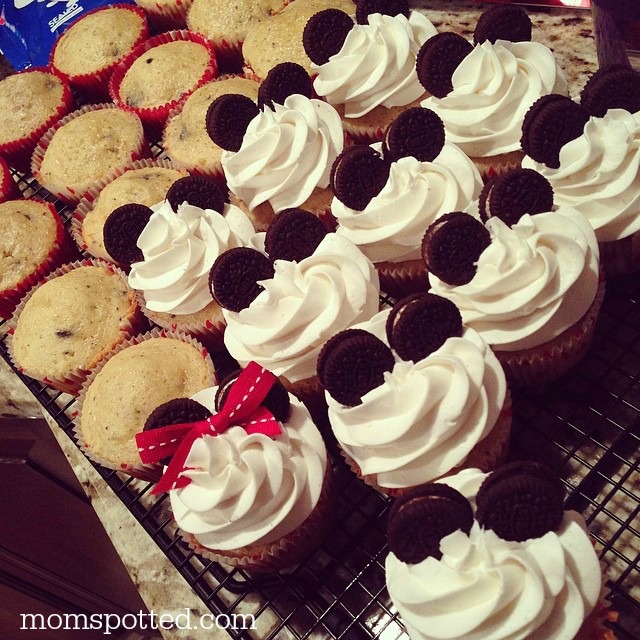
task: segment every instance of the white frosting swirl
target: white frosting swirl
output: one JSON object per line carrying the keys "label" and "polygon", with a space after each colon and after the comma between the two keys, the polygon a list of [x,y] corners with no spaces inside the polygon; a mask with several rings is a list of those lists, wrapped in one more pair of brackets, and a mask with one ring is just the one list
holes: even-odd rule
{"label": "white frosting swirl", "polygon": [[547,342],[581,319],[593,302],[597,291],[599,276],[599,252],[593,229],[579,212],[569,207],[560,207],[556,211],[524,216],[511,228],[498,218],[490,218],[486,224],[491,236],[491,243],[482,253],[477,263],[477,272],[469,283],[457,286],[446,284],[430,272],[429,279],[433,292],[453,301],[461,312],[464,324],[474,329],[494,348],[505,351],[525,349]]}
{"label": "white frosting swirl", "polygon": [[542,44],[533,42],[512,42],[497,40],[495,44],[486,41],[476,46],[454,71],[452,78],[453,91],[441,99],[431,95],[420,104],[438,113],[444,123],[448,141],[455,143],[470,157],[488,157],[520,150],[521,127],[526,113],[530,107],[539,97],[551,93],[567,95],[568,91],[565,75],[558,65],[551,50]]}
{"label": "white frosting swirl", "polygon": [[[359,466],[363,475],[375,475],[377,483],[382,487],[392,489],[416,486],[434,480],[463,462],[475,445],[489,434],[501,411],[506,395],[505,375],[493,352],[476,332],[466,328],[462,337],[449,339],[435,352],[416,363],[402,360],[394,352],[395,364],[392,371],[384,373],[384,383],[363,396],[361,405],[345,407],[325,392],[332,429],[341,447]],[[385,325],[391,309],[384,309],[369,322],[355,325],[370,332],[387,344]]]}
{"label": "white frosting swirl", "polygon": [[[293,531],[307,518],[318,502],[322,490],[327,462],[326,450],[321,436],[302,403],[290,395],[291,407],[290,419],[283,425],[283,432],[274,438],[261,434],[248,435],[242,426],[232,426],[217,437],[205,436],[195,441],[184,465],[192,469],[183,473],[192,480],[186,487],[170,491],[171,506],[177,524],[185,531],[193,534],[201,544],[211,549],[224,550],[236,549],[246,545],[270,543]],[[214,412],[216,388],[210,388],[196,394],[193,398]]]}
{"label": "white frosting swirl", "polygon": [[376,13],[368,16],[368,25],[356,24],[348,34],[340,51],[330,57],[329,61],[321,65],[312,64],[311,69],[318,74],[314,81],[314,90],[331,104],[344,106],[345,118],[359,118],[380,105],[387,108],[407,105],[421,97],[425,91],[418,79],[415,67],[417,53],[424,42],[437,33],[432,23],[421,13],[412,10],[408,19],[403,15],[389,16]]}
{"label": "white frosting swirl", "polygon": [[237,206],[225,204],[222,215],[214,210],[202,209],[184,202],[175,213],[167,200],[151,207],[153,213],[138,239],[137,245],[142,251],[144,259],[132,264],[128,280],[131,287],[143,292],[147,307],[152,311],[185,315],[194,313],[206,307],[212,300],[208,285],[209,270],[219,255],[230,248],[246,245],[255,231],[248,217]]}
{"label": "white frosting swirl", "polygon": [[[559,530],[522,542],[503,541],[492,530],[482,530],[476,521],[468,535],[457,531],[443,538],[440,545],[443,556],[440,560],[430,557],[417,564],[405,564],[390,552],[385,563],[387,588],[412,640],[573,640],[584,620],[595,607],[601,589],[601,572],[598,558],[590,541],[584,520],[578,513],[570,511],[565,514]],[[478,470],[467,470],[461,488],[456,486],[457,478],[442,480],[456,488],[473,501],[484,475]],[[472,496],[463,490],[475,487]]]}
{"label": "white frosting swirl", "polygon": [[[391,164],[390,174],[386,184],[362,211],[351,209],[334,197],[330,209],[339,222],[337,232],[353,241],[374,263],[386,261],[397,262],[408,260],[420,259],[422,238],[428,226],[441,215],[453,211],[467,210],[472,201],[477,199],[482,188],[482,181],[479,173],[472,161],[455,145],[446,143],[438,156],[431,162],[420,162],[413,157],[404,157]],[[371,147],[379,148],[379,143]]]}
{"label": "white frosting swirl", "polygon": [[550,168],[526,156],[521,163],[524,167],[533,168],[547,178],[554,190],[554,199],[557,204],[576,207],[587,219],[593,227],[600,242],[615,241],[640,231],[640,137],[640,112],[633,114],[621,109],[611,109],[602,118],[592,117],[586,124],[582,135],[564,145],[560,151],[560,167],[556,169]]}
{"label": "white frosting swirl", "polygon": [[344,137],[340,116],[332,106],[322,101],[295,94],[286,98],[284,105],[275,104],[273,109],[265,107],[249,124],[240,149],[236,152],[224,151],[221,158],[222,165],[230,190],[253,210],[260,204],[268,201],[276,212],[301,205],[308,199],[315,188],[326,188],[329,184],[331,165],[343,149]]}
{"label": "white frosting swirl", "polygon": [[335,334],[374,315],[379,308],[379,281],[374,267],[359,249],[348,240],[335,234],[327,234],[311,256],[297,263],[281,260],[274,261],[275,276],[259,283],[265,288],[248,307],[238,312],[223,310],[227,325],[224,340],[229,353],[242,365],[254,360],[278,376],[285,376],[291,383],[315,376],[317,356],[324,343]]}

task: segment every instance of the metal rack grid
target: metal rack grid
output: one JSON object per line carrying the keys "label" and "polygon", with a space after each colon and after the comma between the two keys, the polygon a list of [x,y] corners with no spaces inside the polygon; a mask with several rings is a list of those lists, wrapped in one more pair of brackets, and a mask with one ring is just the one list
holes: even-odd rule
{"label": "metal rack grid", "polygon": [[[514,392],[514,418],[511,458],[539,459],[549,465],[567,486],[567,506],[584,513],[605,569],[613,609],[619,612],[619,619],[612,627],[620,640],[640,638],[640,284],[635,277],[609,284],[594,343],[580,367],[552,388],[533,393]],[[339,640],[399,640],[408,638],[387,593],[384,580],[385,520],[389,500],[358,480],[341,461],[334,442],[328,442],[340,492],[333,532],[316,552],[295,570],[262,578],[237,570],[228,570],[191,552],[178,534],[164,497],[150,496],[150,484],[95,465],[96,469],[170,560],[212,613],[240,619],[251,613],[258,628],[229,630],[230,637],[242,640]],[[74,400],[16,372],[32,393],[72,439]],[[15,175],[24,196],[34,196],[53,201],[66,222],[72,213],[27,176]],[[3,338],[0,342],[0,355],[10,363]]]}

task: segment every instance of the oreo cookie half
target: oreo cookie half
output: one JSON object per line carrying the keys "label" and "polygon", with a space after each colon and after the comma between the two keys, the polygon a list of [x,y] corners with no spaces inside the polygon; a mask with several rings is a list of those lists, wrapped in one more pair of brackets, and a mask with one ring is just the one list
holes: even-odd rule
{"label": "oreo cookie half", "polygon": [[264,288],[257,281],[271,279],[274,275],[273,265],[267,256],[254,249],[247,247],[236,247],[223,252],[216,260],[212,266],[209,275],[209,289],[214,299],[219,305],[228,310],[238,312],[250,305]]}
{"label": "oreo cookie half", "polygon": [[337,334],[324,345],[317,359],[317,372],[321,385],[336,401],[346,406],[355,406],[360,404],[364,395],[384,382],[384,372],[393,370],[395,359],[389,347],[371,333],[358,329],[348,329]]}
{"label": "oreo cookie half", "polygon": [[313,63],[320,65],[327,63],[331,57],[340,51],[348,34],[354,26],[353,19],[346,13],[338,9],[330,8],[318,12],[309,19],[303,31],[303,44],[306,54]]}
{"label": "oreo cookie half", "polygon": [[525,115],[522,126],[521,146],[525,154],[551,168],[556,168],[560,166],[559,154],[562,147],[567,143],[581,135],[589,118],[589,114],[584,107],[566,96],[555,94],[549,94],[538,99],[530,108]]}
{"label": "oreo cookie half", "polygon": [[554,201],[553,190],[550,183],[543,175],[532,169],[515,168],[490,180],[484,185],[480,198],[480,212],[483,219],[491,217],[498,217],[510,226],[516,224],[524,214],[534,214],[552,211]]}
{"label": "oreo cookie half", "polygon": [[481,486],[476,499],[476,518],[483,528],[492,530],[502,539],[512,541],[522,541],[540,537],[551,531],[557,530],[563,520],[563,492],[561,482],[541,465],[533,463],[522,464],[517,462],[499,469],[495,478],[492,473]]}
{"label": "oreo cookie half", "polygon": [[267,107],[273,109],[274,103],[282,105],[289,96],[295,94],[300,94],[310,99],[313,92],[312,81],[306,70],[299,64],[292,62],[283,62],[273,67],[259,86],[258,93],[258,108],[263,109]]}
{"label": "oreo cookie half", "polygon": [[328,232],[318,217],[311,213],[298,208],[291,208],[282,211],[276,216],[269,226],[265,235],[265,249],[272,261],[279,259],[298,262],[312,254]]}
{"label": "oreo cookie half", "polygon": [[632,68],[619,64],[601,68],[592,75],[583,88],[580,95],[580,103],[592,116],[601,117],[610,109],[617,108],[624,109],[632,113],[640,111],[640,74]]}
{"label": "oreo cookie half", "polygon": [[453,212],[444,215],[431,224],[422,240],[422,256],[429,270],[445,283],[455,286],[466,284],[473,278],[476,272],[476,264],[481,254],[490,243],[490,234],[481,222],[469,214],[462,212]]}
{"label": "oreo cookie half", "polygon": [[372,198],[379,194],[387,182],[390,170],[390,161],[384,158],[370,146],[364,145],[356,145],[346,149],[337,157],[332,166],[330,181],[332,189],[335,195],[345,206],[358,211],[364,210]]}
{"label": "oreo cookie half", "polygon": [[148,206],[134,203],[119,206],[113,210],[104,223],[103,232],[103,241],[106,250],[113,260],[122,265],[130,265],[134,262],[142,261],[144,257],[142,252],[136,244],[139,237],[149,220],[153,212]]}
{"label": "oreo cookie half", "polygon": [[184,202],[202,209],[210,209],[222,214],[224,210],[225,196],[215,180],[204,176],[186,176],[175,181],[167,191],[166,198],[175,213],[180,205]]}
{"label": "oreo cookie half", "polygon": [[[260,405],[268,409],[277,420],[283,423],[288,420],[291,412],[290,400],[288,392],[282,383],[277,379]],[[240,370],[236,370],[224,378],[219,385],[215,397],[215,406],[218,413],[224,404],[231,388],[240,373]]]}
{"label": "oreo cookie half", "polygon": [[441,347],[448,338],[461,336],[463,331],[462,318],[458,308],[449,300],[430,293],[416,293],[403,298],[395,304],[387,319],[386,332],[389,343],[402,360],[418,362]]}
{"label": "oreo cookie half", "polygon": [[238,94],[225,94],[217,98],[209,105],[206,115],[205,124],[207,132],[212,141],[223,149],[234,152],[239,150],[242,144],[245,133],[249,124],[260,112],[259,108],[249,97]]}
{"label": "oreo cookie half", "polygon": [[412,107],[403,112],[388,126],[384,136],[383,147],[384,158],[392,162],[402,157],[411,156],[422,162],[431,162],[440,154],[445,142],[445,129],[441,118],[432,110],[420,107]]}
{"label": "oreo cookie half", "polygon": [[409,17],[409,4],[408,0],[358,0],[356,3],[356,22],[359,24],[368,24],[368,16],[375,13],[392,16],[401,15]]}
{"label": "oreo cookie half", "polygon": [[[176,398],[162,404],[155,408],[148,416],[143,427],[143,431],[184,423],[190,423],[207,419],[212,415],[210,411],[198,402],[188,398]],[[159,460],[164,465],[169,463],[171,456]]]}
{"label": "oreo cookie half", "polygon": [[388,515],[387,532],[387,540],[389,548],[400,561],[410,564],[416,564],[430,557],[441,559],[440,541],[446,536],[458,530],[468,534],[473,524],[473,513],[471,505],[461,493],[446,484],[438,483],[430,483],[397,498],[392,505]]}
{"label": "oreo cookie half", "polygon": [[522,7],[510,5],[498,5],[483,12],[477,22],[474,32],[474,42],[478,44],[488,40],[492,43],[499,39],[513,42],[532,41],[532,23],[530,17]]}
{"label": "oreo cookie half", "polygon": [[473,49],[473,45],[462,36],[453,32],[440,32],[423,43],[416,57],[416,69],[418,78],[423,87],[434,96],[441,98],[447,95],[452,89],[452,75],[462,61]]}

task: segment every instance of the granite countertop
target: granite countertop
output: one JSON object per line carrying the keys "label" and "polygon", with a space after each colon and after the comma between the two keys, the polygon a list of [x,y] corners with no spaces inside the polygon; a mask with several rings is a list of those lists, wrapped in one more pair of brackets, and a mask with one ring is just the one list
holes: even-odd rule
{"label": "granite countertop", "polygon": [[[73,469],[124,562],[149,609],[156,612],[179,613],[188,607],[194,612],[206,612],[206,607],[160,550],[156,547],[142,527],[129,512],[61,429],[49,418],[52,429]],[[584,10],[529,8],[534,27],[533,39],[551,47],[566,74],[572,97],[579,93],[587,78],[597,68],[590,12]],[[480,8],[485,6],[473,1],[451,0],[446,2],[447,11],[442,10],[443,2],[435,0],[417,0],[413,4],[422,8],[439,30],[454,30],[468,36],[472,33]],[[39,407],[28,391],[0,359],[0,415],[30,416],[39,415]],[[215,639],[229,637],[226,632],[195,630],[188,631],[168,630],[162,633],[165,638]],[[255,634],[256,639],[266,637],[276,619],[261,615],[261,629]]]}

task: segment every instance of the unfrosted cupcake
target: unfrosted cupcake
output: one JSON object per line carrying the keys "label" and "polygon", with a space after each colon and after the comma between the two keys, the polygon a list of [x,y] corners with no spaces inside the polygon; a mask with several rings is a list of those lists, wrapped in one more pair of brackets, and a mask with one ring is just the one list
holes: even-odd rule
{"label": "unfrosted cupcake", "polygon": [[0,219],[2,223],[3,232],[0,237],[0,316],[6,318],[10,316],[21,297],[37,282],[50,272],[67,260],[74,259],[77,255],[70,237],[65,230],[63,223],[53,204],[36,199],[8,200],[0,205]]}
{"label": "unfrosted cupcake", "polygon": [[149,32],[146,18],[143,10],[129,4],[116,4],[96,8],[84,13],[68,27],[64,31],[56,40],[50,54],[50,65],[67,79],[73,87],[81,92],[85,98],[93,102],[101,102],[109,99],[108,86],[109,78],[117,63],[148,37]]}
{"label": "unfrosted cupcake", "polygon": [[135,0],[135,4],[142,8],[147,16],[149,21],[154,28],[156,32],[160,32],[175,29],[182,29],[186,27],[186,16],[193,0]]}
{"label": "unfrosted cupcake", "polygon": [[92,256],[113,262],[114,258],[105,250],[103,232],[105,223],[110,214],[120,206],[133,203],[148,206],[154,205],[163,200],[172,184],[177,180],[188,175],[186,171],[179,169],[169,161],[157,159],[145,159],[130,163],[122,169],[114,172],[108,177],[92,186],[79,203],[74,212],[70,229],[77,245]]}
{"label": "unfrosted cupcake", "polygon": [[[381,3],[365,0],[357,5],[356,15],[352,17],[343,12],[326,10],[313,16],[305,28],[303,42],[307,53],[312,61],[311,69],[314,76],[314,91],[337,109],[343,119],[345,130],[358,142],[368,143],[382,138],[384,130],[405,109],[418,106],[426,94],[416,71],[416,57],[422,45],[437,33],[436,28],[423,13],[409,10],[408,2],[392,2],[384,9],[389,15],[380,12]],[[344,29],[336,39],[337,22]]]}
{"label": "unfrosted cupcake", "polygon": [[564,487],[548,467],[530,462],[515,462],[487,475],[476,469],[469,469],[400,498],[392,506],[388,516],[387,537],[390,551],[385,561],[386,583],[390,595],[411,640],[467,640],[471,638],[570,640],[603,640],[615,637],[603,624],[616,618],[605,602],[601,567],[584,519],[578,512],[563,510]]}
{"label": "unfrosted cupcake", "polygon": [[496,16],[495,30],[485,23],[477,22],[473,45],[461,36],[452,32],[443,32],[426,43],[418,54],[417,70],[420,80],[431,95],[420,104],[432,110],[443,120],[448,141],[455,143],[476,163],[484,178],[519,166],[523,155],[520,143],[521,127],[527,110],[541,96],[552,93],[568,95],[568,88],[564,72],[559,66],[552,51],[545,45],[531,40],[531,21],[522,9],[516,9],[521,19],[500,21],[500,14],[505,8],[501,7],[491,14]]}
{"label": "unfrosted cupcake", "polygon": [[157,479],[161,472],[160,466],[141,464],[134,435],[142,430],[147,416],[157,406],[174,398],[188,397],[215,384],[215,374],[211,358],[199,343],[187,335],[155,329],[123,342],[92,370],[82,388],[75,413],[75,433],[80,447],[90,459],[106,467],[146,479]]}
{"label": "unfrosted cupcake", "polygon": [[460,313],[451,302],[428,292],[403,298],[393,308],[381,311],[371,319],[336,335],[321,350],[317,363],[318,375],[325,391],[331,428],[351,469],[367,484],[389,495],[401,495],[411,489],[468,467],[481,467],[488,472],[503,462],[507,452],[511,423],[511,403],[504,372],[494,353],[477,332],[462,325]]}
{"label": "unfrosted cupcake", "polygon": [[129,163],[147,155],[148,147],[141,122],[137,115],[118,109],[115,105],[106,103],[99,105],[88,105],[70,114],[51,127],[41,138],[33,153],[31,165],[32,173],[36,180],[51,193],[67,202],[76,203],[97,182],[107,177],[112,171],[120,169]]}
{"label": "unfrosted cupcake", "polygon": [[551,183],[557,204],[574,207],[585,216],[594,229],[599,243],[605,276],[625,275],[640,270],[640,78],[632,69],[621,67],[600,69],[585,85],[579,103],[562,96],[549,96],[536,102],[524,119],[522,144],[526,154],[521,166],[538,171]]}
{"label": "unfrosted cupcake", "polygon": [[35,67],[6,77],[0,81],[0,155],[7,163],[23,172],[28,172],[32,153],[41,136],[57,121],[68,114],[73,107],[73,99],[68,82],[56,72],[46,67]]}
{"label": "unfrosted cupcake", "polygon": [[9,344],[9,354],[15,365],[21,372],[67,393],[77,394],[88,372],[101,358],[118,344],[146,326],[134,292],[127,284],[126,275],[111,265],[97,261],[84,261],[65,264],[28,292],[16,309],[10,323],[11,338]]}
{"label": "unfrosted cupcake", "polygon": [[600,277],[598,244],[592,228],[582,214],[570,207],[553,205],[553,195],[547,181],[538,173],[518,168],[489,182],[481,200],[484,214],[489,216],[484,224],[467,213],[456,212],[443,216],[430,226],[423,240],[423,256],[427,264],[431,291],[454,302],[460,310],[465,325],[477,331],[494,349],[512,384],[531,386],[549,383],[573,368],[586,352],[590,344],[604,293],[604,280]]}
{"label": "unfrosted cupcake", "polygon": [[[163,427],[171,434],[174,422],[190,423],[185,414],[203,410],[198,424],[216,426],[187,443],[184,461],[180,450],[171,458],[161,483],[153,490],[168,490],[174,517],[190,547],[207,559],[253,571],[277,571],[297,564],[317,546],[331,526],[334,501],[331,467],[321,435],[303,404],[286,391],[273,375],[252,363],[237,379],[158,408],[148,418],[145,433],[137,435],[139,447],[145,443],[139,436],[150,437],[157,450],[163,439]],[[234,417],[225,420],[224,402],[233,402]],[[252,419],[259,420],[260,424],[250,424]],[[188,427],[182,432],[188,438]]]}
{"label": "unfrosted cupcake", "polygon": [[219,178],[224,178],[221,162],[223,149],[212,141],[207,132],[206,123],[207,110],[212,102],[221,95],[230,94],[239,94],[257,101],[259,84],[255,81],[239,76],[222,76],[196,90],[170,114],[163,132],[162,145],[167,156],[178,166],[193,172]]}
{"label": "unfrosted cupcake", "polygon": [[213,44],[202,35],[184,30],[177,30],[158,34],[142,43],[117,65],[109,84],[109,91],[112,98],[119,107],[137,114],[151,134],[159,137],[170,111],[177,106],[178,102],[200,86],[219,75]]}
{"label": "unfrosted cupcake", "polygon": [[432,112],[419,106],[404,111],[386,130],[384,142],[350,147],[337,158],[332,171],[331,182],[334,195],[330,209],[337,222],[336,232],[353,241],[374,264],[379,273],[382,290],[394,296],[401,296],[414,291],[426,291],[428,287],[426,266],[421,257],[421,240],[427,227],[441,215],[450,211],[472,209],[482,190],[482,180],[474,164],[456,145],[446,142],[442,121]]}

